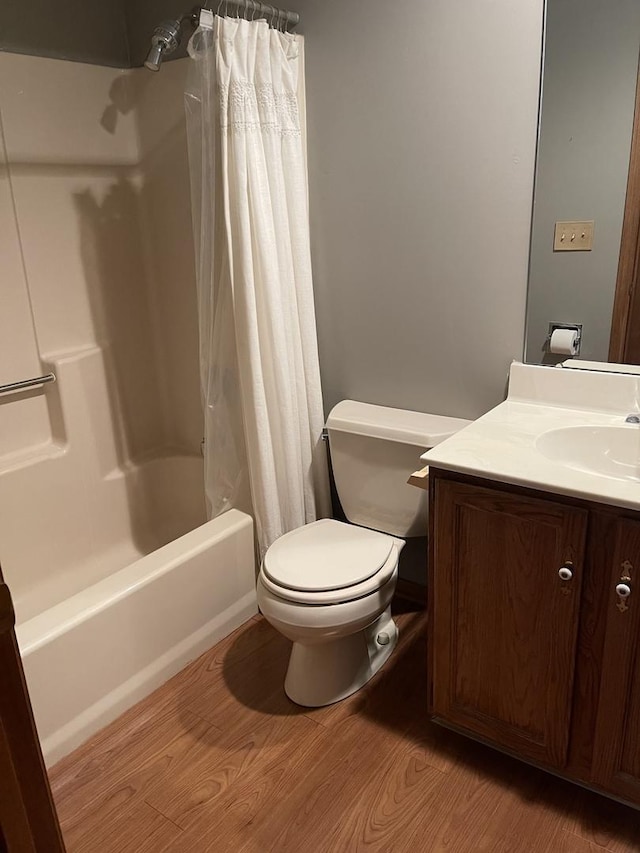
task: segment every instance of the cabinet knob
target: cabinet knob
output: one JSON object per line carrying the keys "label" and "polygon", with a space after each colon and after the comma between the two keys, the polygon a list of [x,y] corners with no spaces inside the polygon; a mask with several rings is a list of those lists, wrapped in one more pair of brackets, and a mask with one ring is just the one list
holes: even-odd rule
{"label": "cabinet knob", "polygon": [[559,569],[558,574],[561,580],[566,581],[572,580],[573,574],[572,570],[568,564],[564,565]]}
{"label": "cabinet knob", "polygon": [[628,598],[631,593],[631,587],[628,583],[617,583],[615,590],[617,595],[621,598]]}

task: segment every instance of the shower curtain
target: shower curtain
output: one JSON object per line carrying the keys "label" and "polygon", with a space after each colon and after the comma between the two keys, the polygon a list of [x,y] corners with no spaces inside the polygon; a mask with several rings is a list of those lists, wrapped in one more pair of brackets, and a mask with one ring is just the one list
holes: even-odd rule
{"label": "shower curtain", "polygon": [[205,416],[205,489],[211,518],[233,506],[253,511],[261,557],[268,546],[286,531],[329,514],[330,504],[326,456],[321,439],[323,419],[311,272],[305,132],[303,38],[270,28],[267,22],[211,16],[211,24],[198,27],[190,42],[191,77],[185,94],[196,249],[200,331],[200,364]]}

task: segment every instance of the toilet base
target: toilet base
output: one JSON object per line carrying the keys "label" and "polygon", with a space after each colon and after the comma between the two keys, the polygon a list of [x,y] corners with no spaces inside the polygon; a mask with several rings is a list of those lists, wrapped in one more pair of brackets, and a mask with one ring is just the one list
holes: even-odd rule
{"label": "toilet base", "polygon": [[294,703],[307,707],[318,707],[335,703],[354,693],[370,680],[389,658],[398,641],[398,630],[388,607],[370,626],[353,634],[316,644],[305,644],[294,641],[284,687],[287,695]]}

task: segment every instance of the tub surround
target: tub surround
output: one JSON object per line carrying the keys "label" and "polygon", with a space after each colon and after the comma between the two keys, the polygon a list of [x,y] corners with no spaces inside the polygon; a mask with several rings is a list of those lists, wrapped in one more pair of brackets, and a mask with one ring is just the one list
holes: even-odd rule
{"label": "tub surround", "polygon": [[[183,204],[189,193],[187,179],[182,193],[164,185],[158,174],[175,172],[170,163],[187,159],[182,99],[176,95],[185,65],[175,62],[168,74],[138,82],[144,71],[124,71],[0,52],[0,215],[2,248],[6,249],[8,302],[0,320],[1,382],[53,372],[57,383],[0,398],[0,555],[20,623],[205,522],[200,445],[202,429],[198,381],[196,300],[190,237],[176,229],[172,218],[183,211],[158,204],[158,193],[166,192]],[[166,89],[166,108],[160,123],[153,107]]]}
{"label": "tub surround", "polygon": [[[96,346],[102,348],[108,372],[108,395],[103,403],[124,454],[131,458],[165,447],[179,448],[196,455],[202,438],[197,341],[197,313],[185,127],[182,91],[188,61],[172,63],[166,75],[150,75],[142,69],[126,72],[62,61],[0,53],[0,111],[4,143],[0,139],[0,216],[3,256],[7,261],[7,305],[0,321],[3,382],[39,374],[40,363],[70,356]],[[0,408],[0,457],[52,440],[51,410],[42,394],[2,400]]]}
{"label": "tub surround", "polygon": [[172,63],[158,76],[139,69],[125,71],[0,52],[0,248],[3,254],[3,310],[0,317],[0,383],[55,372],[56,383],[0,398],[0,560],[15,603],[18,639],[46,761],[56,760],[256,612],[252,521],[241,513],[206,523],[204,500],[197,314],[183,97],[187,61]]}
{"label": "tub surround", "polygon": [[[136,460],[122,459],[106,403],[109,399],[107,370],[102,349],[94,347],[46,362],[57,375],[57,383],[43,392],[54,407],[54,440],[4,457],[0,465],[0,555],[11,583],[18,622],[20,623],[205,522],[201,458],[166,449]],[[37,517],[37,536],[25,536],[25,525],[33,524]]]}

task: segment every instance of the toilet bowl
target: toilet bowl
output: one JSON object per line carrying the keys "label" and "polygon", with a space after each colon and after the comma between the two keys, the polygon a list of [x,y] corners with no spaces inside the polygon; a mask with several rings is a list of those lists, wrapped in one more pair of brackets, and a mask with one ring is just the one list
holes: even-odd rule
{"label": "toilet bowl", "polygon": [[312,522],[283,535],[267,550],[260,569],[257,587],[258,606],[266,619],[293,643],[285,684],[286,693],[295,703],[312,708],[338,702],[361,688],[389,660],[399,636],[390,609],[398,574],[398,560],[406,537],[427,534],[427,494],[406,484],[409,475],[417,467],[420,455],[470,422],[459,419],[400,410],[343,400],[330,412],[327,425],[335,483],[348,523],[327,519]]}
{"label": "toilet bowl", "polygon": [[258,579],[258,604],[265,618],[293,644],[284,690],[296,704],[313,707],[334,703],[355,692],[372,677],[390,656],[396,644],[398,633],[389,611],[396,585],[399,554],[405,542],[394,537],[337,521],[324,519],[297,529],[279,539],[266,554]]}

